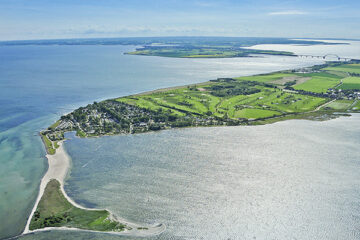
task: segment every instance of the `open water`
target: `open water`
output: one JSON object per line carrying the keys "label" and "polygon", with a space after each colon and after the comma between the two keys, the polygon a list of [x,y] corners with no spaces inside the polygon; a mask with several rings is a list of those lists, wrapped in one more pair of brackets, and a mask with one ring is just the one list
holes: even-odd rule
{"label": "open water", "polygon": [[[87,206],[107,207],[121,216],[140,223],[162,222],[168,226],[168,231],[154,239],[220,239],[262,239],[265,235],[277,239],[302,238],[301,234],[325,239],[329,236],[346,236],[350,239],[358,237],[359,192],[355,190],[359,183],[359,176],[356,170],[360,132],[357,124],[360,119],[356,116],[324,122],[292,121],[265,126],[249,128],[242,127],[185,129],[132,136],[120,136],[95,139],[71,139],[65,146],[73,160],[73,168],[66,185],[66,191],[77,201]],[[36,197],[40,180],[46,169],[45,151],[37,133],[48,126],[63,114],[91,102],[159,88],[199,82],[220,77],[233,77],[313,65],[321,62],[316,59],[302,59],[291,57],[278,57],[222,59],[179,59],[122,55],[133,48],[129,46],[0,46],[0,165],[0,239],[21,233]],[[120,238],[104,234],[75,233],[53,231],[22,237],[26,239],[61,239]]]}

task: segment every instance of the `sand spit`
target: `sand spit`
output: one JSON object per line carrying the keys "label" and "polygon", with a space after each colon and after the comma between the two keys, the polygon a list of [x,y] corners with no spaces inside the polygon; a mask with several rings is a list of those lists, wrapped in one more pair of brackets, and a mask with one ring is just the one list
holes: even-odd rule
{"label": "sand spit", "polygon": [[[71,159],[65,150],[63,145],[64,141],[58,142],[59,146],[54,155],[47,154],[46,157],[48,160],[48,169],[46,173],[41,180],[39,192],[36,201],[28,219],[23,234],[45,231],[54,230],[71,230],[76,231],[95,232],[99,232],[101,231],[96,231],[73,228],[63,227],[50,227],[41,229],[31,230],[29,228],[31,220],[44,193],[45,188],[48,182],[52,179],[58,180],[61,186],[61,190],[66,199],[72,204],[77,207],[83,209],[91,211],[94,210],[100,210],[98,209],[86,208],[78,204],[69,197],[66,193],[64,189],[64,181],[67,175],[70,168],[71,163]],[[146,236],[157,235],[165,231],[166,227],[164,224],[157,224],[153,226],[140,225],[138,224],[129,222],[114,215],[108,210],[106,210],[110,212],[112,218],[126,225],[132,229],[130,230],[126,229],[126,230],[119,232],[100,232],[103,233],[133,236]]]}

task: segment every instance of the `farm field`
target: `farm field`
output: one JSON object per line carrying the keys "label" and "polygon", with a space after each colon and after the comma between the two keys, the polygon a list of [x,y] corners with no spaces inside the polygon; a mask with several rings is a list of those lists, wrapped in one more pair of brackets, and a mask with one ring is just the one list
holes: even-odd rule
{"label": "farm field", "polygon": [[360,74],[360,64],[347,64],[349,65],[344,65],[333,67],[328,67],[323,70],[329,70],[343,72],[351,73]]}
{"label": "farm field", "polygon": [[342,77],[341,77],[337,75],[324,72],[319,72],[321,73],[317,73],[303,74],[304,77],[308,77],[312,78],[303,83],[294,86],[295,91],[296,90],[301,90],[318,93],[326,93],[329,88],[333,88],[340,84],[341,82]]}
{"label": "farm field", "polygon": [[360,77],[348,77],[342,80],[343,84],[342,85],[338,87],[338,89],[347,90],[352,89],[356,90],[360,90]]}

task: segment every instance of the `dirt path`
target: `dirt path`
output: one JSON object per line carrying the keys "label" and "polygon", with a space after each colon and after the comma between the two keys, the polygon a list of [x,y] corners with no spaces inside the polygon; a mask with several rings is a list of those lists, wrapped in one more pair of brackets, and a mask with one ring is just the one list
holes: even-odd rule
{"label": "dirt path", "polygon": [[309,112],[315,112],[320,110],[321,108],[326,106],[335,101],[337,100],[335,99],[332,100],[317,107],[315,110]]}

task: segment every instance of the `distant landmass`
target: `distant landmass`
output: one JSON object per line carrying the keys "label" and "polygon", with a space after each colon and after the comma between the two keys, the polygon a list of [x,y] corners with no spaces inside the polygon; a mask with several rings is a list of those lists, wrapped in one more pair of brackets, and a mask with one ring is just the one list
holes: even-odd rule
{"label": "distant landmass", "polygon": [[97,38],[65,39],[26,40],[6,41],[0,41],[0,45],[72,45],[141,45],[164,44],[170,44],[172,45],[177,44],[185,46],[188,45],[198,45],[219,46],[221,45],[237,47],[247,47],[259,44],[295,44],[318,45],[326,44],[327,45],[346,44],[348,43],[331,43],[323,41],[305,40],[300,40],[285,38],[270,38],[248,37],[130,37],[126,38]]}
{"label": "distant landmass", "polygon": [[33,45],[131,45],[142,46],[131,52],[125,54],[136,55],[169,57],[186,58],[221,58],[244,57],[248,57],[255,54],[268,55],[297,56],[291,52],[281,51],[263,50],[247,49],[246,47],[262,44],[291,44],[314,45],[332,45],[341,43],[331,43],[322,41],[290,39],[284,38],[259,38],[237,37],[141,37],[134,38],[105,38],[83,39],[65,39],[43,40],[9,41],[0,42],[0,46]]}

